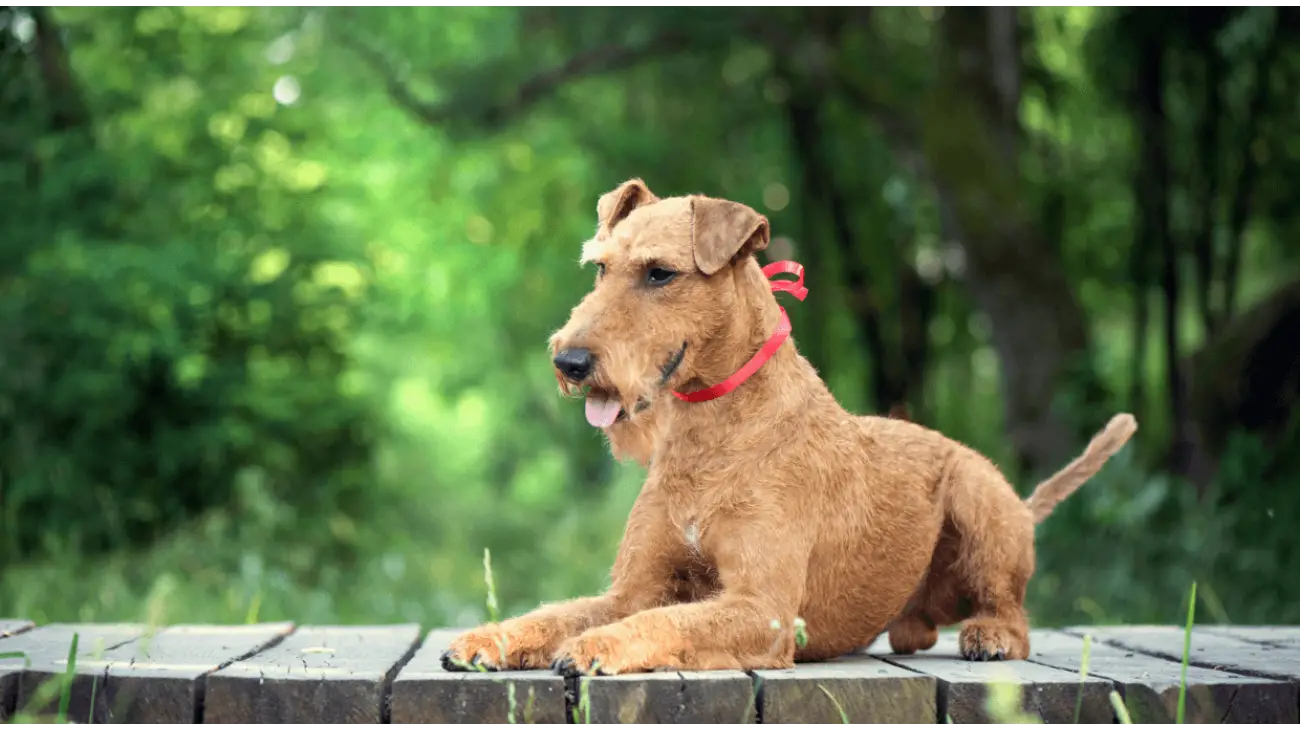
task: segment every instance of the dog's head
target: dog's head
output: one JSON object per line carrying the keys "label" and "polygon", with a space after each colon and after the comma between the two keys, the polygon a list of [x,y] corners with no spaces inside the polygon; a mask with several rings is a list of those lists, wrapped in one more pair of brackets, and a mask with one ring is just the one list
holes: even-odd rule
{"label": "dog's head", "polygon": [[747,326],[740,302],[756,295],[771,298],[769,286],[752,254],[767,247],[770,237],[768,220],[747,205],[697,195],[659,199],[639,180],[631,180],[599,198],[597,234],[583,246],[582,261],[595,269],[594,287],[572,311],[569,321],[549,339],[556,376],[564,393],[586,388],[586,412],[589,423],[605,430],[652,407],[659,396],[694,379],[709,377],[718,368],[710,354],[739,327]]}

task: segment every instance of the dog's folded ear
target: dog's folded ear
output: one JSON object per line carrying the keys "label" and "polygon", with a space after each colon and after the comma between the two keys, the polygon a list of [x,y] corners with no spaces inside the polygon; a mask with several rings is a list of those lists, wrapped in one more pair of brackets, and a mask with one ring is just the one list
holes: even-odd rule
{"label": "dog's folded ear", "polygon": [[597,202],[598,234],[608,234],[621,221],[639,206],[659,201],[640,178],[626,181],[615,189],[601,196]]}
{"label": "dog's folded ear", "polygon": [[691,198],[692,225],[692,241],[695,261],[698,269],[706,275],[712,275],[731,262],[765,249],[770,241],[770,227],[767,218],[748,206],[732,201],[699,196]]}

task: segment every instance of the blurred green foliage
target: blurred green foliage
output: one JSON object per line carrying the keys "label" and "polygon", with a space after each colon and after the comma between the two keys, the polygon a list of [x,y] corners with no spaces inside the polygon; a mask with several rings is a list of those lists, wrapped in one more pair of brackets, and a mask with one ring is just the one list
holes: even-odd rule
{"label": "blurred green foliage", "polygon": [[[1187,584],[1196,578],[1210,620],[1300,621],[1300,601],[1283,576],[1297,555],[1297,419],[1255,425],[1239,412],[1209,411],[1225,442],[1204,445],[1210,477],[1170,465],[1166,451],[1176,432],[1157,306],[1138,330],[1139,300],[1161,296],[1161,281],[1131,267],[1144,213],[1133,186],[1145,158],[1126,64],[1161,25],[1143,13],[1060,8],[1019,11],[1022,81],[1010,124],[1020,135],[1017,163],[999,173],[978,144],[987,115],[973,91],[952,94],[937,48],[964,42],[936,10],[619,10],[158,8],[0,9],[0,411],[0,613],[42,620],[156,620],[473,623],[484,618],[483,548],[491,549],[502,614],[601,589],[643,471],[614,461],[574,404],[557,396],[544,342],[591,283],[575,259],[592,230],[597,196],[634,175],[660,194],[703,192],[750,202],[773,220],[772,256],[807,263],[812,296],[791,311],[796,339],[847,408],[865,413],[907,404],[911,416],[995,456],[1023,486],[1122,407],[1139,413],[1140,438],[1040,529],[1040,571],[1030,589],[1035,622],[1178,621]],[[1231,215],[1214,230],[1218,249],[1240,248],[1236,321],[1295,278],[1294,212],[1284,193],[1300,132],[1282,104],[1250,122],[1251,66],[1285,24],[1258,8],[1210,22],[1224,62],[1225,167],[1242,168],[1241,134],[1261,158],[1246,226],[1234,235]],[[1172,144],[1171,222],[1175,237],[1193,238],[1200,202],[1197,161]],[[1217,346],[1191,292],[1176,307],[1178,360]],[[1203,98],[1170,80],[1167,122],[1173,139],[1196,140]],[[1211,46],[1178,34],[1202,21],[1184,18],[1158,36],[1172,57],[1196,60]],[[1300,45],[1287,35],[1277,56],[1278,84],[1295,77]],[[1073,429],[1064,444],[1035,440],[1039,425],[1059,420]],[[1040,370],[1051,404],[1022,404]],[[1237,174],[1226,176],[1211,207],[1228,211]],[[1191,289],[1194,247],[1185,244],[1178,268]],[[987,261],[1006,261],[1010,276],[990,275]]]}

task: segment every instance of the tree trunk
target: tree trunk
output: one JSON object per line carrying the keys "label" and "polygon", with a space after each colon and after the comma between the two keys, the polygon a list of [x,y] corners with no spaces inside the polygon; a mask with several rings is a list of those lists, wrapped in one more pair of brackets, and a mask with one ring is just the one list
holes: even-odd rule
{"label": "tree trunk", "polygon": [[923,146],[941,196],[950,203],[967,256],[967,276],[973,300],[991,318],[993,344],[999,356],[1008,434],[1022,468],[1033,475],[1054,469],[1070,458],[1079,445],[1073,427],[1052,406],[1059,391],[1069,383],[1072,370],[1087,363],[1089,345],[1086,321],[1054,248],[1045,243],[1022,193],[1018,161],[1019,39],[1014,8],[945,8],[941,22],[940,79],[927,101],[922,124]]}
{"label": "tree trunk", "polygon": [[[1241,140],[1241,165],[1234,194],[1230,204],[1228,252],[1224,275],[1223,298],[1220,315],[1224,321],[1230,320],[1235,313],[1242,251],[1241,240],[1250,216],[1256,187],[1261,171],[1259,158],[1254,148],[1261,136],[1260,124],[1269,107],[1271,73],[1280,49],[1279,28],[1274,28],[1255,65],[1254,85],[1243,122]],[[1293,22],[1296,16],[1286,13]],[[1279,9],[1280,14],[1286,11]]]}
{"label": "tree trunk", "polygon": [[[1205,60],[1205,105],[1201,113],[1197,160],[1200,164],[1199,201],[1197,205],[1197,228],[1193,237],[1197,276],[1196,303],[1207,338],[1214,334],[1219,322],[1213,305],[1212,293],[1217,274],[1214,244],[1217,226],[1216,209],[1220,192],[1220,129],[1222,113],[1222,90],[1224,63],[1217,49],[1211,45]],[[1207,40],[1213,41],[1213,33],[1206,33]],[[1210,29],[1217,29],[1219,25],[1213,25]]]}
{"label": "tree trunk", "polygon": [[1165,143],[1169,133],[1163,102],[1165,83],[1165,49],[1159,37],[1147,31],[1139,41],[1135,98],[1139,136],[1140,164],[1136,191],[1144,236],[1149,243],[1149,249],[1160,254],[1160,284],[1163,297],[1163,336],[1168,404],[1171,419],[1170,470],[1184,476],[1190,467],[1191,447],[1187,429],[1189,420],[1185,395],[1186,387],[1179,354],[1178,313],[1181,296],[1178,270],[1179,252],[1170,230],[1168,195],[1170,188],[1168,151]]}
{"label": "tree trunk", "polygon": [[851,227],[847,203],[833,181],[830,166],[826,164],[818,141],[823,134],[817,102],[807,94],[795,93],[785,105],[793,147],[802,171],[802,182],[810,205],[815,201],[824,202],[827,206],[845,277],[849,306],[864,342],[871,369],[874,412],[886,412],[907,398],[904,390],[893,374],[891,354],[884,339],[881,317],[870,281]]}
{"label": "tree trunk", "polygon": [[934,314],[937,295],[934,287],[924,281],[912,266],[904,262],[899,265],[899,308],[903,370],[901,386],[904,392],[903,408],[895,408],[895,415],[924,423],[928,421],[926,409],[925,392],[930,350],[929,330]]}

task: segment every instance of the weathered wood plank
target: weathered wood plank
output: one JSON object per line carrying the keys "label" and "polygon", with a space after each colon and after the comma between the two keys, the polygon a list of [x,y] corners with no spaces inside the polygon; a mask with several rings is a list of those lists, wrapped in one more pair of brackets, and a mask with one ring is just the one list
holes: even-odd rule
{"label": "weathered wood plank", "polygon": [[[1027,661],[1004,661],[972,662],[960,657],[956,632],[941,633],[937,644],[932,649],[912,655],[881,655],[885,661],[934,677],[938,682],[938,709],[940,718],[949,715],[954,723],[987,723],[992,721],[986,708],[990,685],[1000,681],[1017,685],[1022,693],[1022,710],[1049,723],[1072,723],[1078,707],[1080,723],[1109,723],[1113,721],[1113,711],[1108,700],[1112,685],[1108,680],[1091,677],[1081,684],[1079,674]],[[1078,702],[1081,689],[1083,693],[1082,707]]]}
{"label": "weathered wood plank", "polygon": [[697,723],[720,724],[753,723],[757,718],[757,705],[753,679],[741,671],[681,672],[671,671],[578,679],[572,683],[573,701],[571,705],[577,713],[577,722],[606,723]]}
{"label": "weathered wood plank", "polygon": [[[1257,644],[1197,629],[1193,631],[1188,662],[1198,666],[1291,681],[1300,680],[1300,648]],[[1107,626],[1103,627],[1072,627],[1064,630],[1077,637],[1090,632],[1095,639],[1119,647],[1154,655],[1181,662],[1184,644],[1184,628],[1170,626]]]}
{"label": "weathered wood plank", "polygon": [[[14,708],[17,698],[18,675],[11,667],[22,664],[25,660],[21,658],[15,658],[8,660],[0,659],[0,723],[13,713]],[[27,631],[34,625],[28,621],[12,619],[0,620],[0,655],[11,651],[2,639]]]}
{"label": "weathered wood plank", "polygon": [[[88,722],[91,716],[91,696],[99,683],[99,670],[80,666],[83,662],[101,657],[105,652],[137,638],[146,632],[148,626],[131,624],[51,624],[5,639],[0,651],[25,653],[26,667],[22,659],[0,660],[0,697],[11,697],[7,712],[31,711],[43,714],[55,712],[57,705],[57,696],[43,696],[39,688],[67,670],[68,655],[74,633],[78,636],[78,667],[71,687],[68,719],[80,723]],[[0,716],[6,715],[4,708],[0,707]]]}
{"label": "weathered wood plank", "polygon": [[846,717],[852,723],[934,723],[938,717],[936,679],[868,656],[854,655],[825,662],[801,664],[790,670],[761,670],[754,673],[758,680],[758,700],[762,723],[842,723]]}
{"label": "weathered wood plank", "polygon": [[204,692],[203,677],[240,659],[246,658],[280,640],[293,630],[292,622],[240,626],[180,625],[170,627],[107,651],[101,659],[82,662],[79,667],[91,672],[98,670],[102,676],[94,707],[94,718],[96,723],[192,723],[201,721]]}
{"label": "weathered wood plank", "polygon": [[300,628],[275,646],[205,676],[204,723],[376,723],[388,721],[388,709],[385,702],[392,678],[419,646],[420,633],[418,624],[359,627],[345,626]]}
{"label": "weathered wood plank", "polygon": [[1300,626],[1231,626],[1208,625],[1196,627],[1195,630],[1243,640],[1253,643],[1292,647],[1300,647]]}
{"label": "weathered wood plank", "polygon": [[35,624],[29,620],[21,619],[0,619],[0,638],[12,636],[22,633],[34,628]]}
{"label": "weathered wood plank", "polygon": [[565,683],[563,678],[550,671],[470,672],[448,672],[442,666],[440,656],[460,630],[439,629],[430,632],[420,648],[393,680],[390,700],[391,723],[565,723]]}
{"label": "weathered wood plank", "polygon": [[[1189,666],[1187,671],[1186,722],[1196,723],[1296,723],[1299,698],[1295,684],[1199,667]],[[1175,720],[1182,670],[1181,663],[1093,641],[1089,649],[1088,675],[1106,678],[1115,683],[1135,723],[1171,723]],[[1032,633],[1030,661],[1078,673],[1082,664],[1084,642],[1080,637],[1060,632],[1039,630]]]}

